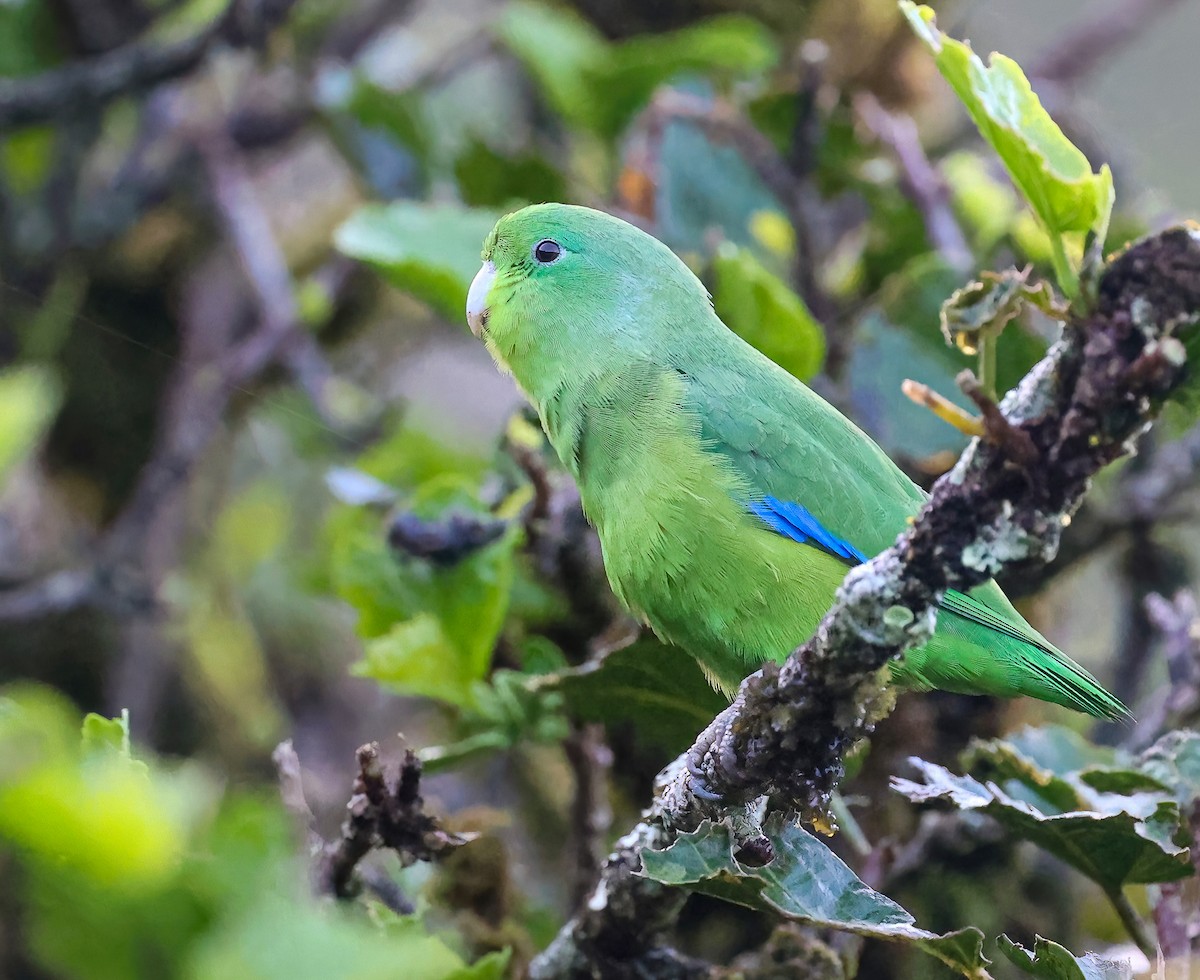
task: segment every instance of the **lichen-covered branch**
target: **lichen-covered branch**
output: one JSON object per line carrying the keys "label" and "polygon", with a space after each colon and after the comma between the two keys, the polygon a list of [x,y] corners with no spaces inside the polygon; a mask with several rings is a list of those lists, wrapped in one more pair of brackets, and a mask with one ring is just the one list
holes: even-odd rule
{"label": "lichen-covered branch", "polygon": [[535,978],[642,975],[647,956],[664,956],[659,946],[680,900],[667,889],[635,876],[642,847],[660,847],[704,817],[733,819],[747,850],[755,848],[754,800],[767,795],[811,816],[823,818],[847,749],[870,732],[881,711],[879,669],[932,635],[939,601],[947,589],[968,590],[1011,564],[1052,557],[1062,532],[1099,469],[1132,450],[1133,441],[1188,371],[1184,349],[1174,333],[1200,316],[1200,228],[1175,228],[1136,243],[1110,262],[1098,279],[1090,306],[1067,321],[1061,339],[999,406],[1010,428],[1036,455],[1029,461],[1013,459],[1011,438],[997,444],[976,440],[937,485],[921,514],[891,548],[849,573],[815,636],[780,666],[769,665],[746,680],[733,704],[715,720],[691,749],[664,773],[662,790],[642,824],[619,842],[584,910],[568,923],[531,971]]}

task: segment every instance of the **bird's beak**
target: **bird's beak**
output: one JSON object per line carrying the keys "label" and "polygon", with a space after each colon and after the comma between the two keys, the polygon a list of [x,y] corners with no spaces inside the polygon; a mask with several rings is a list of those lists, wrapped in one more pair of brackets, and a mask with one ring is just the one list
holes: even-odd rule
{"label": "bird's beak", "polygon": [[472,332],[476,337],[481,337],[488,316],[487,297],[494,280],[496,271],[494,261],[485,261],[470,285],[466,305],[466,318]]}

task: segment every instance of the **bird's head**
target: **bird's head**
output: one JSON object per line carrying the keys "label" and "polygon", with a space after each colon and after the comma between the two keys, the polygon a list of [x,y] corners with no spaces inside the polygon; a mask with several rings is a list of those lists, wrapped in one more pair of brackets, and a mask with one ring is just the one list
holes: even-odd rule
{"label": "bird's head", "polygon": [[573,365],[655,355],[673,330],[712,312],[705,288],[676,255],[656,239],[619,218],[586,207],[541,203],[502,217],[483,244],[483,264],[469,290],[466,312],[471,331],[483,339],[499,364],[513,373],[526,391],[535,396],[538,381],[553,382]]}

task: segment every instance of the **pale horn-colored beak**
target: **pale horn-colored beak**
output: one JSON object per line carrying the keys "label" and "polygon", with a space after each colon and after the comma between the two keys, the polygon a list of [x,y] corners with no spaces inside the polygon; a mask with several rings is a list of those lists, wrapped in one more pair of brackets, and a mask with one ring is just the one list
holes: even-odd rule
{"label": "pale horn-colored beak", "polygon": [[472,332],[476,337],[481,337],[488,315],[487,297],[494,280],[496,271],[494,262],[489,260],[484,263],[474,278],[469,289],[466,305],[466,318]]}

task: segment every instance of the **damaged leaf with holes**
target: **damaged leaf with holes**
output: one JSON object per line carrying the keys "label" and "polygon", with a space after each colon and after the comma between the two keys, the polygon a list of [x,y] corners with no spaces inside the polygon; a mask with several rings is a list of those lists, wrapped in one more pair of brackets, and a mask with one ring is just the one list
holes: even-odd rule
{"label": "damaged leaf with holes", "polygon": [[1109,959],[1092,953],[1076,956],[1063,946],[1038,936],[1031,951],[1004,935],[997,938],[997,948],[1007,959],[1024,973],[1038,980],[1133,980],[1133,968],[1129,960]]}
{"label": "damaged leaf with holes", "polygon": [[774,853],[773,860],[761,867],[750,866],[738,859],[729,827],[705,822],[693,833],[680,834],[672,845],[663,850],[643,852],[643,876],[664,884],[680,886],[744,906],[770,912],[805,924],[913,946],[936,958],[963,977],[987,980],[989,960],[983,954],[983,935],[973,927],[942,935],[920,928],[908,912],[885,896],[871,889],[819,839],[776,812],[762,827]]}
{"label": "damaged leaf with holes", "polygon": [[1008,739],[974,743],[963,756],[963,764],[973,775],[956,775],[947,768],[917,759],[909,760],[921,779],[893,778],[892,788],[916,803],[941,803],[965,812],[987,814],[1017,837],[1031,841],[1072,866],[1113,895],[1126,885],[1176,881],[1193,873],[1187,848],[1178,842],[1186,832],[1181,820],[1181,804],[1194,799],[1189,788],[1174,795],[1156,773],[1169,764],[1162,762],[1162,747],[1156,747],[1141,760],[1088,744],[1068,730],[1052,726],[1044,729],[1026,729]]}

